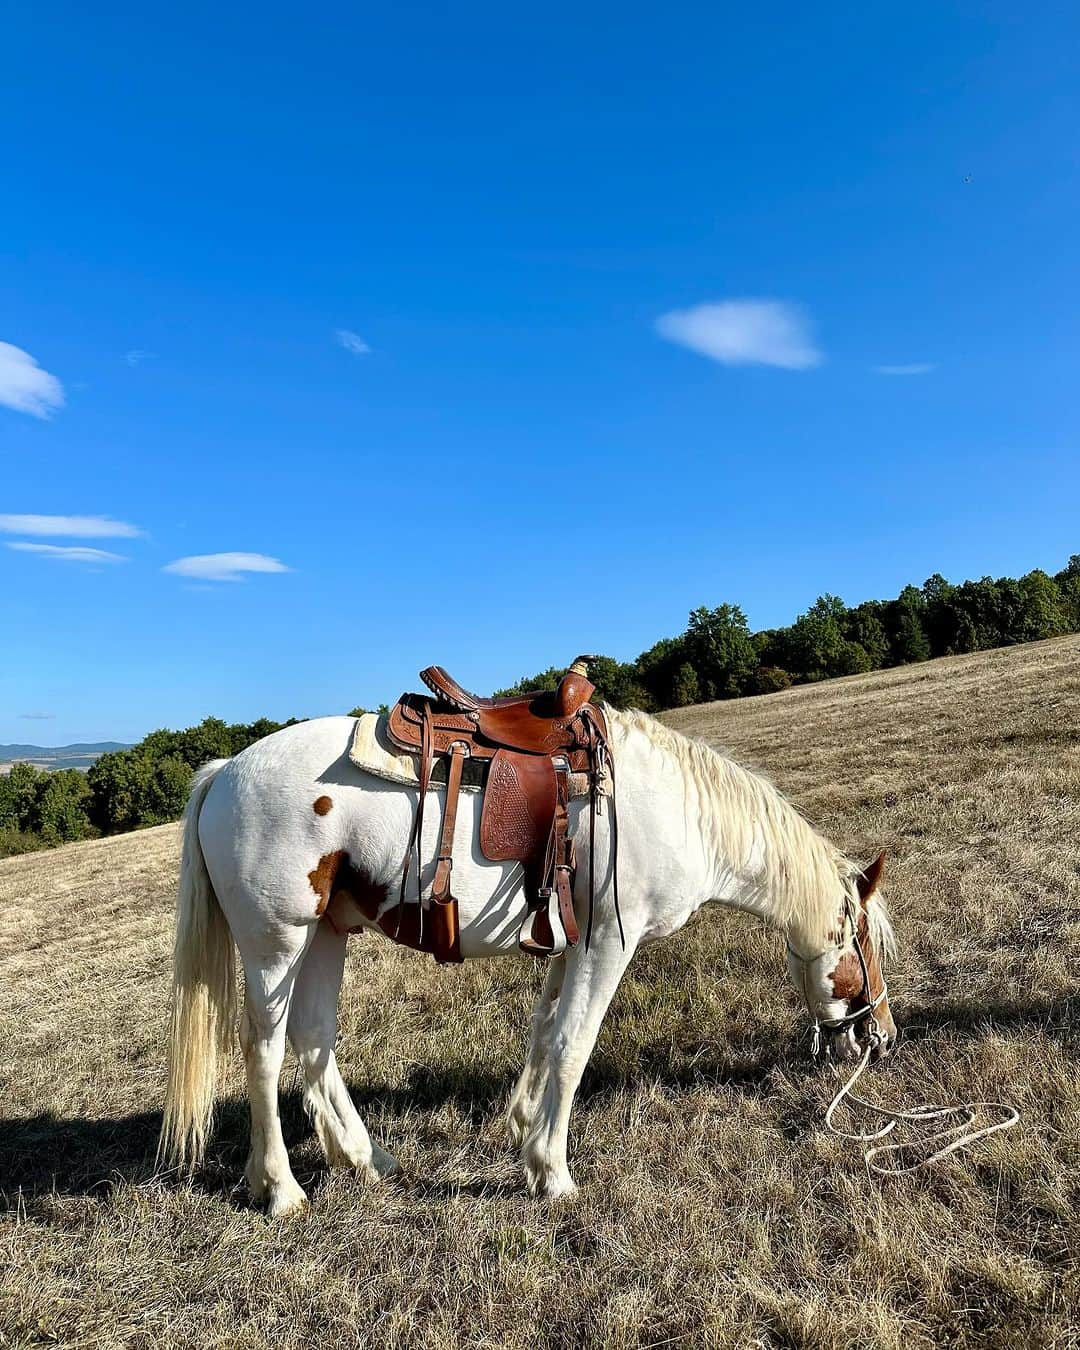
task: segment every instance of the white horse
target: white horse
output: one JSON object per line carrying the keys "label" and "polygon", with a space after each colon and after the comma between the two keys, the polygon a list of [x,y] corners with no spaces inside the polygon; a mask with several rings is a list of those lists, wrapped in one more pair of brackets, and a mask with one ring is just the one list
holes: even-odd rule
{"label": "white horse", "polygon": [[[373,778],[347,758],[355,719],[332,717],[296,724],[198,772],[187,808],[177,914],[169,1076],[160,1152],[175,1165],[192,1166],[202,1158],[212,1114],[219,1054],[228,1051],[235,1022],[234,941],[244,967],[245,1004],[239,1030],[251,1107],[251,1145],[245,1173],[253,1196],[274,1216],[293,1211],[307,1199],[290,1170],[278,1113],[278,1086],[287,1037],[303,1069],[306,1102],[330,1165],[346,1165],[372,1179],[397,1171],[396,1160],[371,1140],[336,1065],[337,1007],[347,942],[323,915],[332,894],[345,885],[371,925],[398,905],[398,883],[416,802],[415,790]],[[717,902],[755,913],[786,935],[790,976],[834,1053],[849,1058],[870,1042],[880,1054],[896,1036],[881,971],[892,933],[877,890],[882,859],[863,874],[810,826],[769,782],[641,713],[606,710],[617,773],[618,867],[624,946],[605,887],[599,885],[592,939],[551,960],[533,1016],[528,1057],[509,1104],[509,1135],[522,1149],[529,1190],[555,1198],[575,1191],[567,1163],[567,1134],[572,1102],[613,994],[638,946],[678,931],[703,904]],[[526,905],[519,865],[491,863],[479,851],[479,797],[462,794],[454,874],[464,959],[513,954]],[[576,906],[585,909],[588,861],[588,803],[573,802],[570,822],[579,861]],[[611,881],[607,810],[596,831],[596,874]],[[422,857],[435,857],[439,811],[428,811]]]}

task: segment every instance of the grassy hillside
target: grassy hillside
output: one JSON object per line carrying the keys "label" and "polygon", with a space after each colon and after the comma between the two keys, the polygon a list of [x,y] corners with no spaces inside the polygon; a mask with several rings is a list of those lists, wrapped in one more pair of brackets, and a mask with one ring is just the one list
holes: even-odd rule
{"label": "grassy hillside", "polygon": [[744,918],[714,911],[635,961],[610,1014],[575,1112],[570,1155],[583,1193],[563,1207],[530,1203],[502,1129],[502,1106],[520,1064],[538,970],[521,960],[448,971],[368,938],[351,943],[339,1059],[372,1130],[404,1163],[405,1179],[372,1190],[323,1167],[287,1063],[285,1123],[298,1178],[314,1199],[304,1216],[274,1225],[248,1208],[238,1185],[247,1145],[239,1063],[232,1063],[209,1166],[193,1186],[154,1179],[151,1166],[163,1088],[162,1029],[177,848],[175,826],[0,862],[0,1344],[485,1346],[691,1344],[813,1347],[1080,1344],[1080,1064],[1080,638],[1073,637],[669,714],[665,719],[767,770],[817,824],[856,857],[889,849],[889,897],[901,940],[893,1003],[907,1043],[868,1085],[892,1103],[1004,1096],[1022,1108],[1023,1126],[914,1177],[868,1181],[856,1148],[821,1131],[832,1076],[807,1064],[804,1022],[787,985],[779,940]]}

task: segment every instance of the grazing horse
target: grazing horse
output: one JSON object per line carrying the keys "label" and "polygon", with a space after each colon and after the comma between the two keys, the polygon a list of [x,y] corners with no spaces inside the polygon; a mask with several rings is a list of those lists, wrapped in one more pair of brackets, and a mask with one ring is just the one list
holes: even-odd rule
{"label": "grazing horse", "polygon": [[[347,758],[355,719],[332,716],[295,725],[268,736],[231,759],[211,762],[195,778],[185,819],[175,944],[168,1087],[160,1151],[173,1165],[193,1167],[202,1157],[211,1120],[219,1055],[229,1049],[235,1021],[234,942],[244,967],[245,1004],[239,1030],[251,1107],[251,1145],[245,1172],[252,1194],[274,1216],[291,1212],[307,1199],[290,1170],[278,1113],[278,1080],[288,1037],[303,1070],[306,1103],[330,1165],[346,1165],[372,1179],[397,1171],[396,1160],[371,1140],[336,1065],[337,1006],[347,943],[323,912],[343,887],[373,930],[393,937],[417,930],[393,916],[417,791],[370,776]],[[611,999],[638,945],[676,933],[703,904],[716,902],[754,913],[786,935],[789,972],[818,1030],[838,1058],[858,1057],[867,1045],[882,1054],[896,1036],[882,971],[892,932],[878,891],[882,859],[862,873],[809,825],[771,784],[700,742],[685,737],[644,714],[607,709],[612,753],[618,769],[618,873],[622,932],[608,898],[613,860],[606,810],[595,827],[596,912],[591,939],[552,959],[533,1016],[527,1059],[509,1104],[509,1135],[521,1147],[529,1189],[535,1196],[562,1197],[575,1189],[567,1164],[567,1132],[572,1103]],[[460,907],[460,948],[465,959],[514,954],[527,903],[519,864],[489,862],[479,848],[479,797],[461,799],[453,883]],[[588,804],[574,800],[569,823],[578,854],[576,908],[587,906]],[[434,860],[439,822],[430,811],[420,856]],[[430,887],[433,862],[421,874]]]}

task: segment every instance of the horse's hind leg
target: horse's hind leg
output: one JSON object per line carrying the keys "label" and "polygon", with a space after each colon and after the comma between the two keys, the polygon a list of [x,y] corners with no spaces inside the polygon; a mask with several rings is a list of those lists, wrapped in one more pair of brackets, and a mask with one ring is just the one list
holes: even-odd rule
{"label": "horse's hind leg", "polygon": [[372,1180],[398,1171],[396,1159],[372,1142],[337,1067],[334,1049],[338,1030],[337,1005],[344,968],[346,937],[335,932],[326,919],[319,923],[296,982],[288,1018],[288,1037],[304,1072],[306,1085],[305,1100],[330,1166],[350,1167]]}
{"label": "horse's hind leg", "polygon": [[546,1085],[548,1052],[566,967],[566,956],[558,956],[550,961],[543,987],[532,1014],[530,1040],[525,1065],[510,1098],[507,1125],[511,1141],[518,1145],[522,1144],[534,1117]]}
{"label": "horse's hind leg", "polygon": [[286,1026],[291,998],[310,930],[292,929],[293,944],[282,944],[275,956],[263,961],[241,951],[245,972],[245,1007],[241,1017],[239,1037],[246,1067],[251,1116],[251,1145],[245,1172],[253,1198],[265,1204],[270,1217],[280,1217],[305,1205],[306,1195],[293,1176],[283,1138],[278,1105],[279,1080],[286,1044]]}

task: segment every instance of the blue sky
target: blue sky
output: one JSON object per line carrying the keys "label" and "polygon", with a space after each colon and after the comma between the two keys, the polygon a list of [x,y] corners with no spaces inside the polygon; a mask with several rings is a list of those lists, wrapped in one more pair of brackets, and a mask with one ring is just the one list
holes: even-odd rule
{"label": "blue sky", "polygon": [[137,530],[116,534],[98,520],[9,521],[0,532],[0,740],[135,739],[156,725],[323,713],[394,697],[432,659],[484,690],[591,648],[626,658],[683,627],[691,606],[738,601],[756,628],[789,621],[825,590],[857,603],[940,571],[953,578],[1058,567],[1079,548],[1078,498],[1079,13],[1067,5],[636,5],[227,7],[17,6],[0,19],[0,107],[5,128],[0,253],[0,517],[106,518]]}

